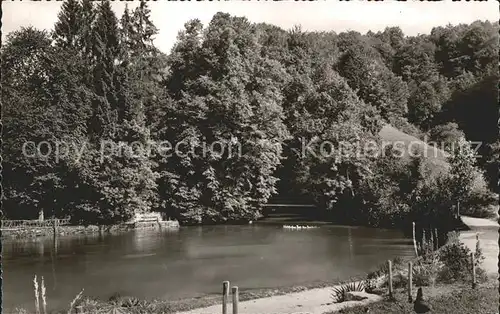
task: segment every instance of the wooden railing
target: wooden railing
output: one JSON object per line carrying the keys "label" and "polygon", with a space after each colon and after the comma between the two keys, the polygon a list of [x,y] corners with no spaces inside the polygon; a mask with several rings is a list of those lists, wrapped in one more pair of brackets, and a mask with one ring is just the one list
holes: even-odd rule
{"label": "wooden railing", "polygon": [[1,220],[1,228],[3,229],[24,228],[28,227],[35,228],[52,228],[55,222],[59,226],[68,225],[71,219],[67,218],[65,219],[50,219],[41,221],[39,220]]}

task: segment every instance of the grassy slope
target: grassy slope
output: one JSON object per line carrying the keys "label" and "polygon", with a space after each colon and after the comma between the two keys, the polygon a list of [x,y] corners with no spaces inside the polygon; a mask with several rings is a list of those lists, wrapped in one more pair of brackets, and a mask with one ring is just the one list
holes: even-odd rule
{"label": "grassy slope", "polygon": [[[385,125],[379,133],[382,143],[398,143],[399,147],[405,147],[405,157],[408,158],[408,152],[410,152],[412,148],[418,148],[419,152],[424,156],[430,172],[429,173],[431,178],[447,171],[450,167],[447,161],[448,153],[438,148],[428,145],[421,140],[413,136],[407,134],[389,125]],[[497,204],[491,204],[484,209],[478,208],[468,212],[471,215],[481,218],[492,216],[496,220],[498,217],[497,208]],[[482,184],[480,179],[476,183],[478,184],[478,188],[481,189]]]}
{"label": "grassy slope", "polygon": [[432,172],[433,174],[437,174],[442,171],[446,170],[449,166],[448,162],[446,160],[448,154],[442,150],[426,144],[425,142],[413,136],[407,134],[389,125],[385,125],[381,130],[379,134],[383,143],[390,143],[399,145],[399,147],[405,147],[405,156],[407,157],[409,152],[414,148],[418,150],[422,156],[427,157],[427,160],[431,166]]}

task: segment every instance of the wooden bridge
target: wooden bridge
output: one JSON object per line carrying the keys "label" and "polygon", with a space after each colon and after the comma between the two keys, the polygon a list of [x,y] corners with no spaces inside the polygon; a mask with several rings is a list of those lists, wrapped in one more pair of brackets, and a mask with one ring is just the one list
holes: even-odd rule
{"label": "wooden bridge", "polygon": [[71,219],[52,219],[42,220],[35,219],[31,220],[1,220],[1,229],[4,230],[23,228],[52,228],[56,223],[58,226],[69,225]]}

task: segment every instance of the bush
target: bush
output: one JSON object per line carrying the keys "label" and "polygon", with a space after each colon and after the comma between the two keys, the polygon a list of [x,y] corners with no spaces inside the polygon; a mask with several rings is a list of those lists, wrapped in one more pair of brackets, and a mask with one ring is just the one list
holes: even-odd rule
{"label": "bush", "polygon": [[413,267],[413,279],[414,283],[418,286],[428,286],[430,285],[434,286],[439,275],[440,270],[443,268],[443,264],[436,253],[431,253],[426,256],[418,261]]}
{"label": "bush", "polygon": [[[444,282],[449,283],[460,281],[470,281],[472,277],[472,272],[471,251],[462,243],[458,241],[457,242],[453,241],[444,246],[440,251],[440,259],[443,263],[445,267],[442,270],[439,275],[439,279]],[[475,254],[476,260],[476,267],[477,273],[481,273],[481,268],[479,267],[483,259],[482,253],[478,245],[479,250],[477,250]]]}
{"label": "bush", "polygon": [[393,288],[396,289],[403,289],[407,287],[408,281],[408,276],[403,274],[399,272],[393,276]]}
{"label": "bush", "polygon": [[370,293],[375,293],[377,290],[377,285],[375,280],[373,279],[366,279],[364,282],[365,288],[365,292]]}
{"label": "bush", "polygon": [[477,174],[471,191],[469,197],[465,201],[461,209],[461,213],[468,216],[480,218],[491,218],[495,217],[498,209],[498,196],[494,193],[490,191],[484,178],[481,174]]}
{"label": "bush", "polygon": [[[368,280],[372,279],[376,279],[384,275],[388,275],[388,266],[387,262],[382,264],[374,271],[370,272],[366,275]],[[406,267],[404,259],[400,257],[397,257],[392,260],[392,268],[393,272],[400,271],[406,269],[405,267]]]}
{"label": "bush", "polygon": [[135,297],[123,296],[117,293],[114,294],[114,295],[110,297],[109,301],[111,304],[116,306],[129,308],[138,306],[142,305],[140,301],[140,300]]}

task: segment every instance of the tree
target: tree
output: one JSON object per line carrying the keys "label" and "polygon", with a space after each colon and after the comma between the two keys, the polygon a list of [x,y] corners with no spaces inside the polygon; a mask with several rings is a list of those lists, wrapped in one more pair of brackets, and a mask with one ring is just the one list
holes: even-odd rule
{"label": "tree", "polygon": [[[4,170],[7,177],[13,178],[6,187],[6,202],[9,206],[11,217],[28,218],[36,217],[31,209],[45,211],[46,216],[50,214],[60,216],[67,215],[73,201],[69,195],[77,196],[69,193],[75,183],[72,171],[74,155],[68,150],[82,143],[86,133],[86,125],[91,112],[91,93],[80,81],[78,70],[81,66],[80,59],[71,53],[50,46],[50,40],[47,33],[31,28],[26,28],[8,35],[7,43],[2,50],[2,70],[4,109],[4,134],[10,138],[4,144],[5,159]],[[43,144],[42,154],[34,154],[35,146]]]}
{"label": "tree", "polygon": [[109,1],[104,1],[98,6],[93,39],[93,55],[95,59],[95,65],[93,68],[93,87],[98,97],[94,104],[93,118],[89,126],[89,133],[96,138],[105,138],[113,135],[119,114],[123,112],[123,108],[119,108],[117,96],[117,89],[118,79],[115,70],[115,61],[119,57],[120,50],[117,18],[111,8]]}
{"label": "tree", "polygon": [[420,83],[408,100],[408,104],[409,112],[408,111],[409,120],[423,129],[427,131],[435,124],[440,115],[442,108],[442,104],[446,102],[449,94],[446,83],[445,81],[436,81],[433,83],[426,81]]}
{"label": "tree", "polygon": [[471,72],[477,76],[492,75],[496,66],[496,56],[498,53],[498,48],[496,44],[498,40],[498,26],[494,26],[488,21],[485,22],[477,21],[469,25],[463,24],[455,26],[448,25],[446,28],[440,27],[433,29],[430,37],[436,45],[436,60],[440,67],[440,72],[447,77],[454,77],[465,71]]}
{"label": "tree", "polygon": [[82,7],[78,0],[70,0],[63,3],[61,7],[61,10],[58,15],[58,20],[54,26],[53,38],[54,38],[56,46],[66,49],[71,49],[78,50],[80,41],[80,37],[82,33],[81,29],[83,20],[82,15]]}
{"label": "tree", "polygon": [[453,198],[456,202],[458,216],[460,212],[460,203],[467,199],[470,194],[474,180],[477,175],[477,171],[475,167],[476,160],[475,157],[475,152],[471,149],[469,141],[468,143],[463,137],[458,143],[458,145],[455,150],[450,156],[449,161],[451,167],[450,172],[450,177],[448,183],[448,187],[452,194]]}
{"label": "tree", "polygon": [[[286,74],[278,63],[263,57],[256,37],[255,26],[243,18],[232,17],[227,14],[218,13],[212,19],[201,41],[201,24],[197,20],[186,24],[186,31],[180,34],[178,43],[174,48],[170,64],[172,76],[168,86],[173,93],[174,102],[171,114],[171,123],[166,138],[172,143],[188,143],[188,151],[172,155],[162,167],[163,177],[160,184],[166,191],[165,207],[170,208],[170,213],[182,221],[195,222],[210,222],[238,220],[252,220],[260,215],[261,207],[274,192],[276,180],[272,173],[280,161],[281,145],[287,134],[282,121],[283,115],[281,106],[280,83]],[[226,149],[222,154],[216,150],[203,153],[203,145],[217,143]],[[227,149],[233,149],[232,154]]]}
{"label": "tree", "polygon": [[485,155],[485,164],[484,168],[487,175],[488,182],[490,187],[492,191],[499,192],[499,184],[498,171],[499,169],[498,160],[500,160],[500,141],[498,140],[493,143],[488,145],[488,151]]}
{"label": "tree", "polygon": [[436,126],[430,130],[430,140],[436,143],[439,148],[442,148],[448,151],[454,147],[456,147],[461,139],[465,137],[464,133],[459,128],[457,124],[451,122],[446,124]]}
{"label": "tree", "polygon": [[[315,199],[320,208],[330,210],[339,209],[338,203],[344,196],[354,194],[369,171],[368,167],[370,155],[366,154],[356,154],[354,149],[365,147],[366,142],[376,140],[375,134],[379,131],[380,125],[374,109],[370,106],[363,103],[355,94],[340,75],[330,68],[326,67],[320,67],[321,73],[315,75],[317,80],[311,89],[306,92],[294,105],[297,119],[290,127],[293,133],[295,141],[289,144],[299,143],[298,148],[295,144],[294,168],[301,170],[296,175],[297,185],[302,185]],[[305,143],[307,150],[303,149]]]}
{"label": "tree", "polygon": [[[135,19],[130,19],[131,27],[118,29],[118,21],[111,8],[109,2],[104,2],[94,9],[91,5],[84,3],[84,11],[89,19],[95,14],[95,22],[87,21],[92,30],[90,38],[92,42],[82,41],[85,45],[90,44],[89,55],[83,55],[82,59],[92,66],[93,71],[92,97],[91,119],[87,122],[88,130],[85,150],[79,162],[73,165],[72,169],[78,183],[77,189],[81,199],[74,207],[72,217],[74,221],[84,223],[114,224],[128,220],[134,213],[150,211],[157,203],[155,163],[150,158],[149,147],[151,139],[149,127],[146,125],[144,104],[151,100],[151,85],[155,85],[151,73],[146,71],[142,57],[147,57],[147,48],[155,49],[144,45],[144,39],[142,25],[134,25]],[[129,37],[124,35],[130,30],[134,32]],[[145,5],[141,5],[140,9],[144,11]]]}
{"label": "tree", "polygon": [[395,54],[393,71],[407,82],[415,81],[415,82],[420,83],[427,81],[434,81],[439,74],[437,66],[434,59],[435,47],[426,37],[421,36],[408,39],[405,44],[400,47]]}
{"label": "tree", "polygon": [[150,11],[146,2],[141,2],[139,6],[131,13],[125,8],[120,24],[122,62],[141,74],[135,80],[140,84],[136,90],[143,103],[145,117],[153,130],[159,122],[160,116],[159,102],[161,102],[161,98],[165,97],[166,91],[160,87],[163,80],[166,80],[166,56],[159,51],[153,44],[153,40],[158,33],[157,29],[150,19]]}
{"label": "tree", "polygon": [[384,65],[379,56],[374,49],[368,46],[360,38],[350,44],[341,57],[337,65],[337,69],[342,76],[345,77],[351,88],[357,91],[358,96],[366,103],[371,105],[379,110],[384,119],[389,120],[394,117],[404,117],[408,110],[407,106],[408,90],[406,83],[396,76]]}
{"label": "tree", "polygon": [[93,52],[94,46],[94,39],[95,21],[97,14],[97,10],[92,0],[82,0],[81,9],[81,22],[82,24],[80,29],[81,33],[80,40],[78,44],[81,49],[81,54],[87,58],[91,58]]}

